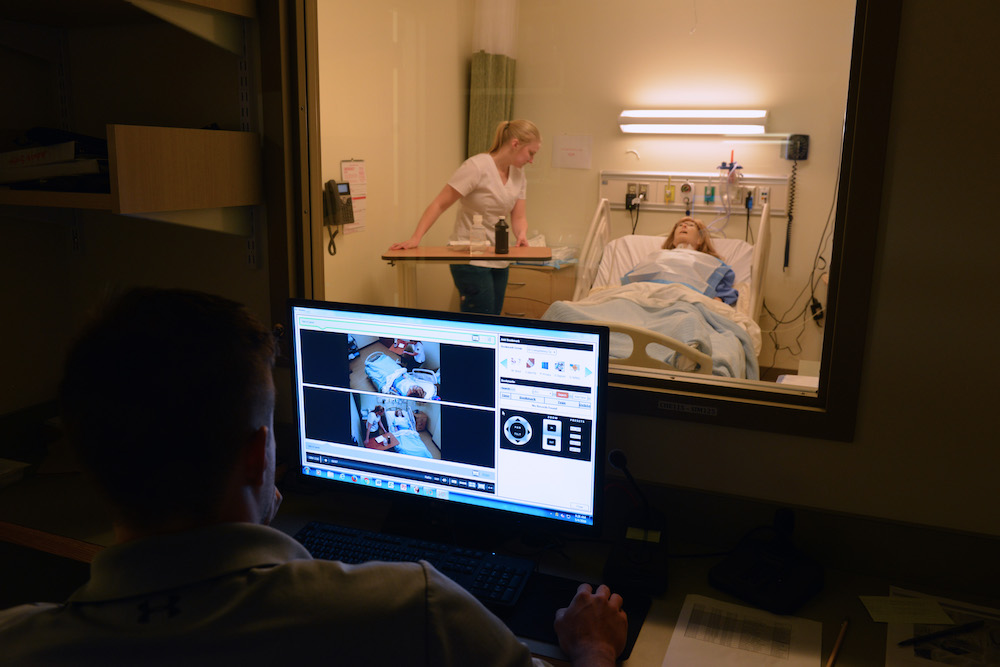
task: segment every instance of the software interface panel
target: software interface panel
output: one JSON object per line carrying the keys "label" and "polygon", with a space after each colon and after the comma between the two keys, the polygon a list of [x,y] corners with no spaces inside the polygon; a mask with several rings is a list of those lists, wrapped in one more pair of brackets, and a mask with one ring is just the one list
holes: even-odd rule
{"label": "software interface panel", "polygon": [[340,483],[364,485],[389,492],[413,494],[589,525],[594,521],[600,337],[596,333],[522,324],[460,321],[418,316],[297,306],[292,311],[294,342],[294,372],[302,473]]}

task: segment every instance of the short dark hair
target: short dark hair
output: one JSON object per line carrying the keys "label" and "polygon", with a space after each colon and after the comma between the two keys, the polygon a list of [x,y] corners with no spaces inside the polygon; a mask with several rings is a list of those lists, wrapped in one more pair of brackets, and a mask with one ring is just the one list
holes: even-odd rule
{"label": "short dark hair", "polygon": [[213,510],[220,499],[229,470],[239,450],[258,427],[267,424],[273,410],[274,392],[270,377],[277,348],[272,333],[242,305],[228,299],[199,292],[175,289],[134,288],[107,305],[71,348],[67,358],[60,394],[65,429],[80,457],[123,520],[130,522],[160,522],[175,518],[199,518]]}

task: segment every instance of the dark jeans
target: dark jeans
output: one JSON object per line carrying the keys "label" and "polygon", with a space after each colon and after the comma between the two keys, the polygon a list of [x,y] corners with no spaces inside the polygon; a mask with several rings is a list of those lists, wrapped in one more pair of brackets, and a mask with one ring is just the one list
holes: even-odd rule
{"label": "dark jeans", "polygon": [[474,266],[463,264],[451,264],[450,268],[455,285],[460,295],[460,312],[495,314],[501,314],[509,272],[507,268],[499,269]]}

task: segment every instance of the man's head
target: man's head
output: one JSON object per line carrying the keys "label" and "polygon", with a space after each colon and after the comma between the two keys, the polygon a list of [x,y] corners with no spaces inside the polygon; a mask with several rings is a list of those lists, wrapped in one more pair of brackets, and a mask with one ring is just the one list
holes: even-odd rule
{"label": "man's head", "polygon": [[212,520],[219,512],[235,469],[243,457],[248,443],[263,432],[268,438],[272,425],[274,390],[271,375],[275,354],[274,335],[241,305],[223,298],[190,291],[141,288],[130,291],[108,306],[80,337],[68,355],[61,390],[63,414],[68,434],[81,458],[111,502],[121,522],[130,525],[152,525]]}

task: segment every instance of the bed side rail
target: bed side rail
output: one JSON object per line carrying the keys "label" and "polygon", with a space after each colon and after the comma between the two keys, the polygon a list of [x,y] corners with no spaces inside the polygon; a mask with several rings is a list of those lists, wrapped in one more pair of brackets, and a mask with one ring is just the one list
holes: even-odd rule
{"label": "bed side rail", "polygon": [[659,368],[677,371],[683,370],[663,360],[650,355],[647,348],[651,344],[656,344],[673,350],[697,364],[697,370],[684,372],[694,372],[700,374],[711,375],[713,366],[711,357],[675,338],[641,327],[612,322],[593,320],[584,320],[579,323],[609,327],[612,332],[628,335],[632,342],[632,350],[630,356],[624,359],[617,358],[612,361],[616,365],[644,368]]}

